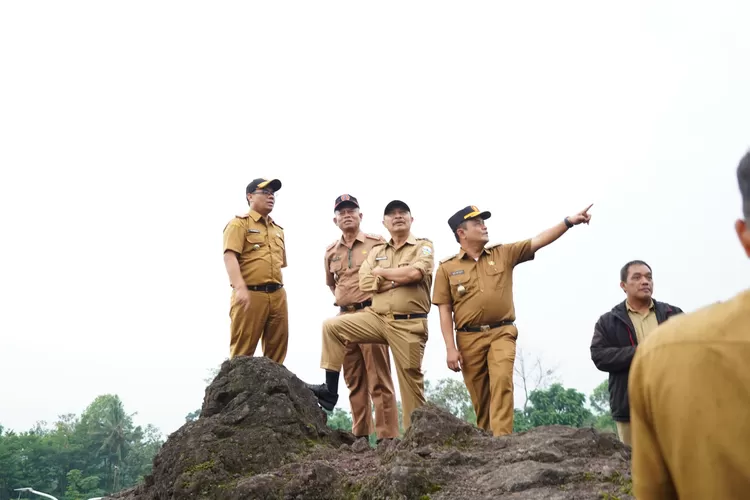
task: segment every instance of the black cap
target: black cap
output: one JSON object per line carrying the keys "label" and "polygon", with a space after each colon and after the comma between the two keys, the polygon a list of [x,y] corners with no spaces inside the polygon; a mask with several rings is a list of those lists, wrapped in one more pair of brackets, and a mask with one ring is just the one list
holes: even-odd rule
{"label": "black cap", "polygon": [[407,211],[407,212],[411,212],[409,206],[404,202],[400,200],[393,200],[387,204],[384,211],[384,215],[386,215],[396,208],[401,208]]}
{"label": "black cap", "polygon": [[455,233],[459,225],[463,222],[472,218],[479,217],[485,220],[491,218],[491,213],[488,211],[481,211],[475,206],[467,206],[454,214],[448,221],[451,230]]}
{"label": "black cap", "polygon": [[271,189],[275,192],[280,190],[282,185],[280,180],[276,179],[257,178],[248,184],[246,188],[246,194],[249,194],[253,192],[258,188],[262,189],[267,187]]}
{"label": "black cap", "polygon": [[341,205],[348,204],[354,205],[355,207],[359,208],[360,206],[356,197],[347,194],[343,194],[336,198],[334,205],[334,211],[338,210]]}

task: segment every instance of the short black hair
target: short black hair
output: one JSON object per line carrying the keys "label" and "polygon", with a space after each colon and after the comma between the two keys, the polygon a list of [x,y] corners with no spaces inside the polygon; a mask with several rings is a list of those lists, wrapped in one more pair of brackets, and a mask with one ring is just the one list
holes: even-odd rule
{"label": "short black hair", "polygon": [[463,221],[463,222],[459,224],[456,228],[454,232],[454,236],[456,240],[456,241],[460,243],[460,241],[459,237],[457,233],[458,229],[466,229],[468,221]]}
{"label": "short black hair", "polygon": [[737,175],[739,187],[742,196],[743,204],[743,212],[744,218],[748,221],[750,221],[750,150],[748,150],[741,160],[737,169]]}
{"label": "short black hair", "polygon": [[652,273],[652,268],[645,261],[639,260],[634,260],[627,263],[621,268],[620,275],[620,282],[626,282],[627,280],[630,267],[636,265],[645,265]]}

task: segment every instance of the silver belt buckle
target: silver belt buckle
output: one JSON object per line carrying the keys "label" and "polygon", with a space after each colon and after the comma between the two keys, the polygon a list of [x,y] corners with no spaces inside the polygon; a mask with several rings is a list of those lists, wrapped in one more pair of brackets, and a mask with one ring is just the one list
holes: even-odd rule
{"label": "silver belt buckle", "polygon": [[490,326],[488,325],[480,325],[479,329],[481,330],[479,331],[488,331],[490,330]]}

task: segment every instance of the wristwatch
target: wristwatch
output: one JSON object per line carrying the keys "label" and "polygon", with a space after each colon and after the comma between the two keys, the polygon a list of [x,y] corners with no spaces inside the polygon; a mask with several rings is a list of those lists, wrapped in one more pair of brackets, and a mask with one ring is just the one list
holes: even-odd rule
{"label": "wristwatch", "polygon": [[567,216],[564,218],[564,222],[567,228],[572,228],[574,226],[569,220]]}

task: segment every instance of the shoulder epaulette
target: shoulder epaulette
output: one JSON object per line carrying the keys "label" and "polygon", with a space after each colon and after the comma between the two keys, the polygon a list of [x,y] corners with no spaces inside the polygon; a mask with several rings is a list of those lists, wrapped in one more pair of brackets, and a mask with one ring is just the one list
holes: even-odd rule
{"label": "shoulder epaulette", "polygon": [[385,241],[384,237],[381,237],[383,236],[377,234],[365,233],[365,237],[379,241]]}
{"label": "shoulder epaulette", "polygon": [[276,226],[283,230],[285,229],[275,221],[271,222]]}
{"label": "shoulder epaulette", "polygon": [[459,254],[454,254],[441,260],[440,261],[441,264],[448,261],[453,259],[457,257],[458,255]]}
{"label": "shoulder epaulette", "polygon": [[328,251],[332,249],[338,242],[338,240],[337,240],[333,242],[327,247],[326,246],[326,251]]}
{"label": "shoulder epaulette", "polygon": [[239,214],[235,215],[236,218],[245,219],[249,217],[249,213],[244,213],[246,214]]}
{"label": "shoulder epaulette", "polygon": [[426,241],[430,243],[433,243],[430,239],[421,237],[415,237],[416,240],[421,241]]}
{"label": "shoulder epaulette", "polygon": [[495,243],[487,245],[486,244],[485,248],[490,249],[490,248],[494,248],[502,245],[502,243]]}

